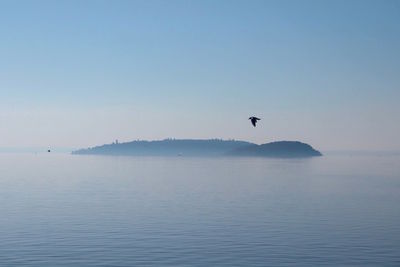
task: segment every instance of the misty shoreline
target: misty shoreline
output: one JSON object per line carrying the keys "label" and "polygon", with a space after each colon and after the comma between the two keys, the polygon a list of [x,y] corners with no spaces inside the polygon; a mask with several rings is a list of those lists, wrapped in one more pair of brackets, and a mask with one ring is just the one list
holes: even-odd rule
{"label": "misty shoreline", "polygon": [[74,155],[99,155],[122,156],[191,156],[236,157],[240,156],[249,157],[263,157],[286,158],[294,158],[322,156],[322,153],[307,144],[297,141],[277,141],[259,145],[245,141],[214,139],[164,139],[166,140],[146,141],[135,141],[122,143],[114,142],[116,143],[102,145],[89,148],[76,150],[71,153]]}

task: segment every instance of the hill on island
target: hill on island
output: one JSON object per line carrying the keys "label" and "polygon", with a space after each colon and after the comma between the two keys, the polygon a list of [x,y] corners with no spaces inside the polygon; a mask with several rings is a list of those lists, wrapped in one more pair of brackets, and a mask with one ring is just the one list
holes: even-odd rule
{"label": "hill on island", "polygon": [[302,157],[323,156],[320,152],[316,150],[309,145],[301,142],[295,141],[279,141],[277,142],[273,142],[260,145],[250,145],[237,148],[232,151],[228,152],[229,155],[238,156],[249,156],[272,157],[283,157],[287,158],[294,157]]}
{"label": "hill on island", "polygon": [[304,157],[321,156],[322,154],[307,144],[295,141],[283,141],[275,142],[259,145],[244,141],[213,139],[206,140],[190,139],[164,139],[166,140],[148,141],[135,141],[123,143],[119,143],[107,144],[90,148],[73,151],[72,154],[81,155],[116,155],[121,156],[125,155],[140,156],[242,156],[265,157]]}

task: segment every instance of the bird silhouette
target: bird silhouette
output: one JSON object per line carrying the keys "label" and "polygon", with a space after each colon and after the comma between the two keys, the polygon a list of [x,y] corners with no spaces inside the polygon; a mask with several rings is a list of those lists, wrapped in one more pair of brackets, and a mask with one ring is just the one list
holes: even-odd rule
{"label": "bird silhouette", "polygon": [[253,116],[248,119],[251,120],[252,125],[255,127],[256,127],[256,124],[258,120],[259,120],[261,119]]}

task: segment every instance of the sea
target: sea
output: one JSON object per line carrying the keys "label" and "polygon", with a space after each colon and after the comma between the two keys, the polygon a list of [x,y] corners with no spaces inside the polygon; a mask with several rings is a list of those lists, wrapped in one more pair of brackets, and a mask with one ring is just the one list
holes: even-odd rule
{"label": "sea", "polygon": [[295,159],[204,157],[149,157],[72,155],[68,153],[0,153],[0,266],[208,266],[400,266],[400,153],[378,153],[326,152],[322,157]]}

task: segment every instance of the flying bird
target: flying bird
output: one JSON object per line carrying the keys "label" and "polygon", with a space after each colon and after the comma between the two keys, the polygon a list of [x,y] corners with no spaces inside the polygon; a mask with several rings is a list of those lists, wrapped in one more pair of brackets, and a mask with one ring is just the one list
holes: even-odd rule
{"label": "flying bird", "polygon": [[260,121],[260,118],[254,117],[255,116],[249,118],[249,121],[250,119],[252,124],[255,128],[256,126],[256,124],[259,119]]}

